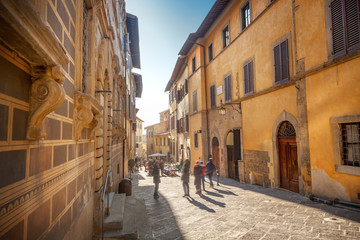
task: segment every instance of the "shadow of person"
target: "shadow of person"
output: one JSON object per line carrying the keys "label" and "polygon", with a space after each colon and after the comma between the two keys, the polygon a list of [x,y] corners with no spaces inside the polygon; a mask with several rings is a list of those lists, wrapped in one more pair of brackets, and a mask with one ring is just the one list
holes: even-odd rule
{"label": "shadow of person", "polygon": [[201,195],[200,197],[209,202],[215,205],[217,205],[221,207],[225,207],[226,204],[222,202],[217,201],[211,198],[204,195]]}
{"label": "shadow of person", "polygon": [[207,190],[203,191],[208,195],[212,195],[211,196],[224,198],[224,196],[218,193],[213,192],[209,191],[205,191]]}
{"label": "shadow of person", "polygon": [[215,213],[215,210],[211,208],[210,208],[203,204],[197,201],[193,198],[191,197],[187,197],[187,200],[192,204],[200,208],[201,209],[205,210],[209,212]]}
{"label": "shadow of person", "polygon": [[227,190],[223,190],[216,188],[213,189],[219,192],[219,193],[228,195],[232,195],[239,196],[231,191]]}

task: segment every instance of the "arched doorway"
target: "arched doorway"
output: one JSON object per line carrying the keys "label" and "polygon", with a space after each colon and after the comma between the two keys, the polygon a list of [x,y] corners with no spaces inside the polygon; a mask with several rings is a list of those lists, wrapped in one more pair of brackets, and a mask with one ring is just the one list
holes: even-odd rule
{"label": "arched doorway", "polygon": [[233,178],[234,179],[239,180],[238,167],[238,160],[241,160],[241,151],[240,134],[240,130],[233,130],[228,133],[226,140],[227,153],[228,173],[229,178]]}
{"label": "arched doorway", "polygon": [[290,190],[290,191],[299,192],[299,177],[298,170],[297,149],[296,136],[296,132],[293,125],[288,121],[283,121],[280,125],[278,131],[277,137],[278,143],[279,162],[280,176],[280,187]]}
{"label": "arched doorway", "polygon": [[212,150],[213,162],[217,169],[220,169],[220,165],[219,148],[219,142],[217,138],[215,136],[212,140]]}

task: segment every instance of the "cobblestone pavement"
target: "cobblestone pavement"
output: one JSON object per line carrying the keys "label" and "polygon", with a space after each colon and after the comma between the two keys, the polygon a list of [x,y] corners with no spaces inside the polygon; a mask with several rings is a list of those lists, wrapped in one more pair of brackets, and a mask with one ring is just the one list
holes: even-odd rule
{"label": "cobblestone pavement", "polygon": [[360,239],[360,212],[352,211],[314,202],[305,197],[298,194],[283,190],[264,188],[260,186],[239,183],[231,179],[220,179],[220,186],[211,189],[206,181],[207,188],[202,196],[196,195],[192,177],[190,181],[190,197],[183,197],[183,190],[180,177],[162,177],[159,190],[161,196],[157,199],[153,198],[154,186],[152,182],[152,178],[142,171],[133,175],[133,195],[138,198],[144,198],[154,239],[267,239],[299,239],[303,240],[310,239]]}

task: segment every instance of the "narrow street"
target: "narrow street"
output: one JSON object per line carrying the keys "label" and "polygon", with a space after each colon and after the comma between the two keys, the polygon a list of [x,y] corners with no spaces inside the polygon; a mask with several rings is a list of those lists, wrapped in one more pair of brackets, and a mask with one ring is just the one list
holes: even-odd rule
{"label": "narrow street", "polygon": [[[196,195],[192,176],[190,187],[190,198],[183,197],[183,191],[180,177],[162,177],[159,191],[161,196],[157,199],[153,198],[154,186],[152,182],[152,177],[143,171],[132,175],[133,179],[133,196],[144,199],[154,239],[292,239],[360,239],[360,212],[351,211],[314,202],[303,196],[288,191],[266,188],[259,186],[240,183],[231,179],[220,179],[220,185],[212,189],[208,187],[202,196]],[[140,239],[144,239],[146,235],[140,233]],[[206,186],[210,185],[206,181]]]}

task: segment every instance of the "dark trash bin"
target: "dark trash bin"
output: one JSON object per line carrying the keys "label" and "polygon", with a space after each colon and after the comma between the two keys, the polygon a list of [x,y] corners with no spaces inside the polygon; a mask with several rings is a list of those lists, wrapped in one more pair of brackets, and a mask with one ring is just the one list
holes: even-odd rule
{"label": "dark trash bin", "polygon": [[132,192],[132,184],[130,179],[126,178],[124,178],[124,180],[123,178],[119,184],[119,193],[126,193],[126,196],[131,196]]}

